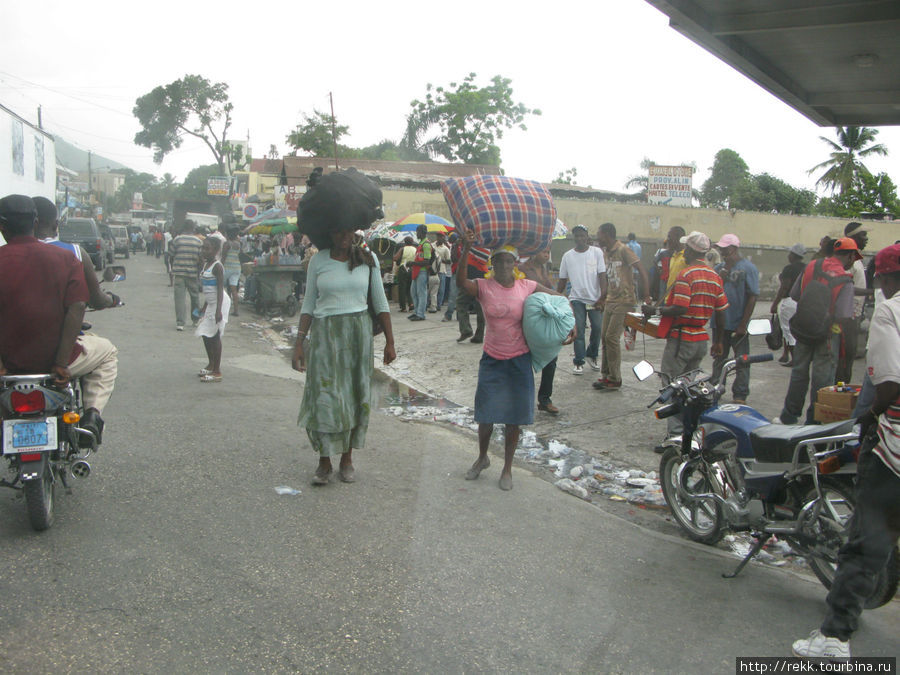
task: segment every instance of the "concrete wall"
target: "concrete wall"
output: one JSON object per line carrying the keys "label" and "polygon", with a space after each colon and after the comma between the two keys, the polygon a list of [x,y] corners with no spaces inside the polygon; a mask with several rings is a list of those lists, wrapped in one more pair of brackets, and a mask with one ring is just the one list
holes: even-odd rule
{"label": "concrete wall", "polygon": [[55,142],[53,137],[1,105],[0,108],[0,196],[11,194],[23,194],[29,196],[43,196],[55,202],[57,177]]}
{"label": "concrete wall", "polygon": [[[725,233],[734,233],[742,240],[743,252],[760,270],[763,297],[773,296],[778,286],[777,276],[787,261],[787,249],[795,243],[803,243],[810,253],[817,250],[819,241],[825,234],[834,237],[841,235],[848,220],[844,219],[693,208],[678,208],[644,204],[626,204],[554,198],[559,218],[570,228],[578,223],[585,224],[593,236],[601,223],[611,222],[616,225],[619,237],[623,242],[628,232],[634,232],[643,248],[643,262],[650,261],[671,227],[680,225],[686,231],[699,230],[705,232],[714,242]],[[450,219],[450,212],[440,191],[387,189],[384,193],[385,221],[390,223],[411,213],[424,211]],[[867,253],[873,254],[881,248],[900,240],[900,221],[886,222],[872,222]],[[571,239],[553,241],[551,258],[558,263],[563,253],[574,245]]]}

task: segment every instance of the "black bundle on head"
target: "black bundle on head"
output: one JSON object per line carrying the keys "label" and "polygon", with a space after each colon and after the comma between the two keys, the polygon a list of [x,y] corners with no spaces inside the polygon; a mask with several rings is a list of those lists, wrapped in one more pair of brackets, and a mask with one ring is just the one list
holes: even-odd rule
{"label": "black bundle on head", "polygon": [[297,208],[298,227],[300,234],[306,234],[318,249],[331,248],[331,234],[338,231],[366,229],[376,220],[383,217],[382,207],[382,192],[376,184],[353,167],[347,170],[330,173],[314,179],[318,169],[313,171],[308,182],[309,188],[300,201]]}

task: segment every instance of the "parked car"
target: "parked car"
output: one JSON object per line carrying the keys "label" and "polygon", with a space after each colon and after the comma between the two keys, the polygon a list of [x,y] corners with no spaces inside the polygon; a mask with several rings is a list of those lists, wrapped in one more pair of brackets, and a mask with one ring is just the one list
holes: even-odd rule
{"label": "parked car", "polygon": [[115,254],[123,254],[126,259],[130,257],[130,238],[125,225],[109,225],[114,241],[114,250]]}
{"label": "parked car", "polygon": [[103,270],[112,254],[112,246],[108,240],[104,238],[97,223],[91,218],[76,218],[69,218],[59,226],[59,239],[65,242],[78,244],[89,254],[96,270]]}

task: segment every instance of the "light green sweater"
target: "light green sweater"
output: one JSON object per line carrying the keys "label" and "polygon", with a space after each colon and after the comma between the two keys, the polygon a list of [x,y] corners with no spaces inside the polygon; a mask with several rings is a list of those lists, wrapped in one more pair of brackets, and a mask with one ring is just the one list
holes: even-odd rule
{"label": "light green sweater", "polygon": [[359,312],[367,309],[367,301],[368,287],[370,282],[372,303],[376,314],[390,311],[382,282],[377,258],[372,254],[376,262],[374,267],[359,265],[350,273],[348,263],[333,260],[330,256],[330,249],[322,249],[310,259],[307,275],[307,285],[301,313],[310,315],[316,318]]}

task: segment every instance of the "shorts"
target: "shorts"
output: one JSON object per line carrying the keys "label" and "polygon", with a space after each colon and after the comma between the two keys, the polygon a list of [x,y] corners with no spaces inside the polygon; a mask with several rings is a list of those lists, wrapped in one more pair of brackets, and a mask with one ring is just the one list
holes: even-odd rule
{"label": "shorts", "polygon": [[239,271],[234,271],[230,272],[226,271],[224,279],[225,285],[233,287],[237,287],[239,283],[241,272]]}

